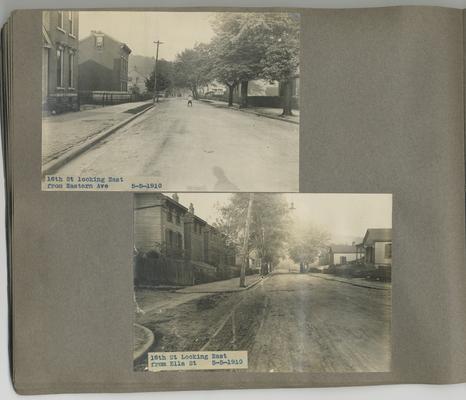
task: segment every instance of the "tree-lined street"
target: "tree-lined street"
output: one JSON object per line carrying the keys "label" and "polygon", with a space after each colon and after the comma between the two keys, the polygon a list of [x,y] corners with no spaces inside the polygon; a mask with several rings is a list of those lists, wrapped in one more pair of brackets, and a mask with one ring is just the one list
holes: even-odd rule
{"label": "tree-lined street", "polygon": [[[80,22],[88,33],[79,42],[84,52],[78,52],[77,74],[74,80],[80,85],[70,89],[76,115],[58,115],[70,108],[66,103],[58,107],[54,102],[57,96],[47,99],[49,115],[45,116],[43,126],[43,189],[48,190],[73,189],[94,190],[237,191],[299,191],[299,143],[298,132],[299,110],[299,14],[282,12],[154,13],[145,15],[159,30],[136,35],[114,27],[108,20],[96,19],[92,13],[82,13]],[[144,114],[129,110],[123,112],[115,105],[134,101],[150,108]],[[165,19],[185,19],[185,26],[165,25]],[[104,185],[80,184],[89,181],[106,180]],[[134,16],[141,23],[147,24],[142,13]],[[124,48],[124,56],[117,52]],[[133,57],[135,63],[129,68]]]}
{"label": "tree-lined street", "polygon": [[294,124],[218,107],[196,101],[193,108],[187,108],[185,99],[177,98],[169,98],[162,101],[153,108],[62,168],[57,173],[61,175],[88,176],[119,176],[124,172],[124,177],[149,177],[171,190],[220,191],[266,191],[272,188],[285,188],[291,191],[298,191],[299,127]]}
{"label": "tree-lined street", "polygon": [[[248,350],[249,370],[257,372],[277,371],[282,372],[375,372],[388,371],[390,367],[390,344],[391,290],[378,290],[303,274],[276,272],[249,290],[230,293],[206,294],[161,310],[149,300],[145,302],[139,297],[140,304],[147,312],[136,317],[137,322],[151,329],[156,336],[151,351]],[[144,357],[136,361],[136,369],[143,370],[147,364]]]}
{"label": "tree-lined street", "polygon": [[[137,280],[135,287],[135,322],[149,329],[156,339],[147,345],[144,352],[205,351],[248,351],[248,370],[262,372],[381,372],[390,370],[391,283],[377,272],[381,266],[371,263],[370,254],[373,245],[365,240],[368,226],[391,226],[391,195],[272,193],[184,194],[164,198],[168,203],[188,201],[193,214],[195,209],[213,224],[208,231],[222,232],[222,244],[215,247],[219,259],[210,261],[217,274],[205,279],[199,274],[192,285],[174,277],[171,281],[155,280],[152,274],[164,274],[163,254],[154,248],[141,250],[135,263]],[[369,257],[332,257],[327,265],[321,262],[338,247],[332,243],[344,236],[354,243],[362,241]],[[135,234],[150,237],[145,218],[143,225],[135,225]],[[148,362],[139,354],[135,361],[137,369],[144,369]],[[209,240],[197,241],[205,253],[213,249]],[[184,225],[190,248],[189,225]],[[391,272],[391,259],[384,267]],[[155,201],[161,194],[151,194]],[[233,274],[225,277],[226,269]],[[234,251],[235,259],[228,257]],[[200,257],[206,263],[211,259]]]}

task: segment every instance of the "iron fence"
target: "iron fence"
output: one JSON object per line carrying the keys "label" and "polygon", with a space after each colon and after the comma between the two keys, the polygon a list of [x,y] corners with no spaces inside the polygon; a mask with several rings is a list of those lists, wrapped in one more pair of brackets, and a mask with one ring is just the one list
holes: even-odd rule
{"label": "iron fence", "polygon": [[144,93],[144,94],[124,92],[104,91],[78,91],[78,102],[79,106],[86,105],[97,105],[102,107],[125,103],[143,101],[151,99],[153,96],[149,93]]}

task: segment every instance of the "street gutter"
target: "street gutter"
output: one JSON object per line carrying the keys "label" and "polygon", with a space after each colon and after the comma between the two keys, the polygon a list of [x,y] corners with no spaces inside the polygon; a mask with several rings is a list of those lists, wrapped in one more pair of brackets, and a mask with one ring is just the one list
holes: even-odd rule
{"label": "street gutter", "polygon": [[154,105],[149,105],[148,107],[113,126],[103,131],[96,135],[90,140],[75,148],[47,162],[42,168],[42,179],[47,175],[51,175],[55,173],[63,166],[70,161],[87,151],[93,146],[117,131],[118,130],[141,115],[154,107]]}
{"label": "street gutter", "polygon": [[[262,113],[249,109],[242,109],[234,107],[230,107],[221,105],[220,107],[221,107],[225,109],[238,111],[263,117],[281,121],[299,125],[299,121],[295,121],[283,118],[283,117],[266,114]],[[213,102],[209,100],[201,99],[199,100],[201,101],[212,106],[216,106],[216,103]]]}

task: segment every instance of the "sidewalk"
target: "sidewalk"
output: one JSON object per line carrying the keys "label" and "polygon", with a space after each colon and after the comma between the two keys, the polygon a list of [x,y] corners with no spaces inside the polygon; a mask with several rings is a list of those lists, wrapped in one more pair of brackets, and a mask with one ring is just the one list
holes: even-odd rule
{"label": "sidewalk", "polygon": [[391,290],[392,286],[390,282],[386,282],[370,281],[363,278],[349,278],[341,277],[329,274],[319,273],[307,273],[312,276],[323,279],[336,281],[349,284],[356,286],[374,289],[381,290]]}
{"label": "sidewalk", "polygon": [[237,111],[244,112],[278,120],[284,121],[292,123],[299,124],[299,120],[300,114],[299,110],[293,110],[293,116],[288,116],[284,117],[280,115],[283,109],[279,108],[253,107],[243,108],[245,109],[240,109],[238,105],[234,104],[233,106],[229,107],[227,103],[215,100],[207,99],[201,99],[200,101],[204,102],[213,106],[220,108],[225,108]]}
{"label": "sidewalk", "polygon": [[147,101],[127,103],[111,106],[92,109],[84,111],[66,113],[54,116],[47,116],[42,119],[42,166],[51,160],[57,158],[73,148],[88,141],[101,132],[131,117],[137,112],[141,111],[152,104],[152,100]]}
{"label": "sidewalk", "polygon": [[218,293],[233,292],[245,290],[260,282],[262,279],[261,275],[257,274],[255,275],[247,275],[245,281],[246,287],[239,287],[239,277],[233,278],[228,280],[218,281],[202,284],[192,286],[177,290],[176,293]]}
{"label": "sidewalk", "polygon": [[176,290],[167,290],[167,287],[161,289],[153,288],[149,289],[145,288],[136,290],[136,297],[139,307],[143,309],[146,313],[153,311],[161,312],[164,310],[175,307],[186,302],[200,298],[208,294],[221,293],[228,293],[246,290],[254,286],[263,280],[260,275],[251,275],[246,277],[246,288],[239,288],[239,277],[234,278],[227,280],[208,283],[191,286]]}

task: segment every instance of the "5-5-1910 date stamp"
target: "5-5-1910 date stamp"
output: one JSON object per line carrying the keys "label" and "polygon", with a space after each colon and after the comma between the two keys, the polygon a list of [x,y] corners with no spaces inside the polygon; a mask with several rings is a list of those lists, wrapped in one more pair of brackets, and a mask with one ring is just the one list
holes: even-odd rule
{"label": "5-5-1910 date stamp", "polygon": [[193,352],[152,352],[148,353],[148,370],[153,372],[164,371],[189,370],[235,369],[248,369],[248,360],[247,351],[195,351]]}

